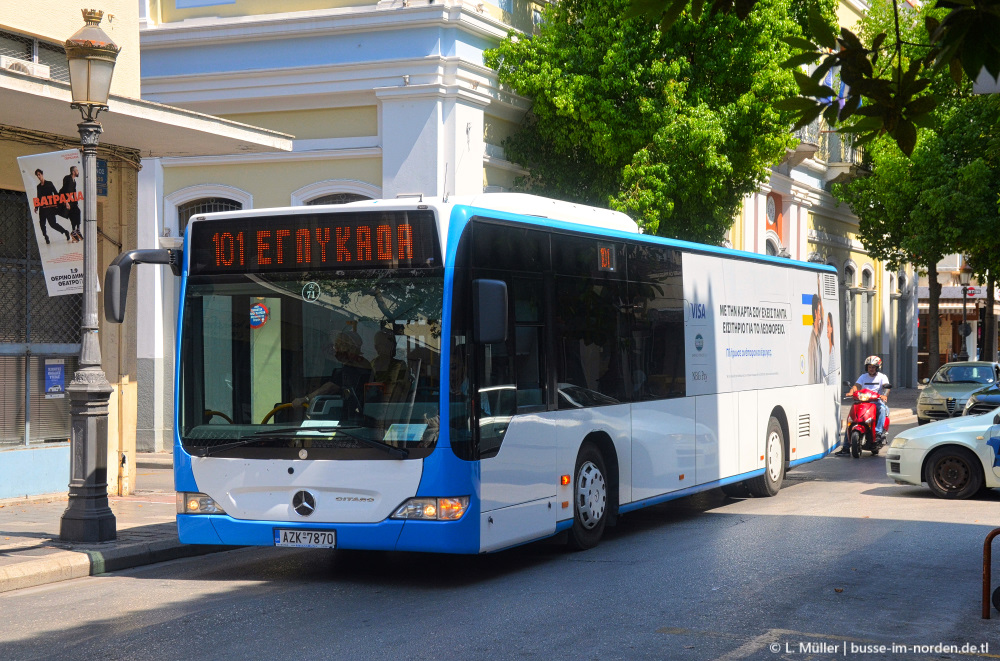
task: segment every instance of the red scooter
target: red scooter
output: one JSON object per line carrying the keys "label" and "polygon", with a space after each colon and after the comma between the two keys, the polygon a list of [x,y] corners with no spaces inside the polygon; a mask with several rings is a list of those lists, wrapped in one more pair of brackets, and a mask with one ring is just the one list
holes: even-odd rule
{"label": "red scooter", "polygon": [[[877,439],[875,433],[875,427],[877,416],[877,407],[876,402],[879,397],[876,392],[868,389],[860,389],[853,394],[854,403],[849,412],[845,437],[845,445],[850,448],[851,455],[855,458],[859,458],[863,449],[871,452],[871,456],[876,456],[885,443]],[[887,432],[889,425],[889,414],[887,409],[883,432]]]}

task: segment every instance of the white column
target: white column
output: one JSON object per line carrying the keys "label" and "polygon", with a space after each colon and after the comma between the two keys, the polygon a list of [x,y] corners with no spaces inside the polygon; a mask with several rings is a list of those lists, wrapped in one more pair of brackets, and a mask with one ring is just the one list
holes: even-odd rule
{"label": "white column", "polygon": [[[175,314],[173,309],[172,283],[173,276],[165,266],[141,265],[133,270],[136,281],[136,298],[127,303],[127,313],[137,315],[137,452],[171,451],[172,447],[173,345]],[[144,159],[138,177],[138,219],[137,248],[142,249],[160,248],[158,240],[163,232],[163,214],[159,202],[163,197],[163,169],[160,159]]]}
{"label": "white column", "polygon": [[[891,298],[896,281],[896,275],[890,272],[886,269],[884,264],[880,264],[882,272],[881,281],[882,284],[878,299],[881,312],[881,345],[884,352],[888,352],[892,348],[891,336],[896,333],[896,328],[890,327],[892,323],[890,312],[892,302]],[[896,345],[897,349],[902,346],[902,338],[898,338]],[[892,361],[898,360],[899,356],[891,356]],[[894,285],[890,288],[890,280]]]}
{"label": "white column", "polygon": [[451,85],[430,84],[376,89],[376,95],[380,102],[380,115],[383,157],[383,195],[387,200],[401,195],[422,194],[426,196],[481,194],[483,185],[484,129],[483,111],[490,101],[488,95]]}

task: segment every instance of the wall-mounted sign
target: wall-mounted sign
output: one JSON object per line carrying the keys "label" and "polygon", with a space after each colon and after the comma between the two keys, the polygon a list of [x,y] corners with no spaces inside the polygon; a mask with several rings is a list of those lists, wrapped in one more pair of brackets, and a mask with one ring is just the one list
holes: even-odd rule
{"label": "wall-mounted sign", "polygon": [[107,161],[103,159],[96,159],[97,165],[97,174],[96,179],[97,195],[107,197],[108,193],[108,174]]}
{"label": "wall-mounted sign", "polygon": [[50,399],[65,398],[65,363],[64,359],[45,359],[44,384],[44,398]]}
{"label": "wall-mounted sign", "polygon": [[30,214],[49,296],[83,293],[82,211],[83,195],[82,165],[79,150],[72,149],[63,151],[21,157],[17,159],[28,201]]}

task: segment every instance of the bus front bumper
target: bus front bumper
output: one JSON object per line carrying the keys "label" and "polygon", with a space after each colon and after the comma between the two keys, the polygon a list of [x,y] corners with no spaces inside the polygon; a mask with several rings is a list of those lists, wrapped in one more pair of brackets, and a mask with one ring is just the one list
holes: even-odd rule
{"label": "bus front bumper", "polygon": [[334,532],[336,541],[335,548],[342,549],[404,551],[474,554],[480,552],[478,517],[467,511],[463,518],[456,521],[425,521],[388,519],[380,522],[359,524],[318,523],[314,524],[295,522],[238,520],[226,515],[205,515],[177,514],[178,538],[182,543],[245,546],[275,546],[275,530]]}

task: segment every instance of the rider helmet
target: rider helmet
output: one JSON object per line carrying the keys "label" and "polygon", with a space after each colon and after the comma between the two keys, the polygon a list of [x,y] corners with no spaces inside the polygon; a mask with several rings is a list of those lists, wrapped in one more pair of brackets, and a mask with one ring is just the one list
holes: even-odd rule
{"label": "rider helmet", "polygon": [[866,370],[869,365],[874,365],[877,369],[881,369],[882,361],[877,355],[873,355],[866,358],[865,362],[865,366]]}

